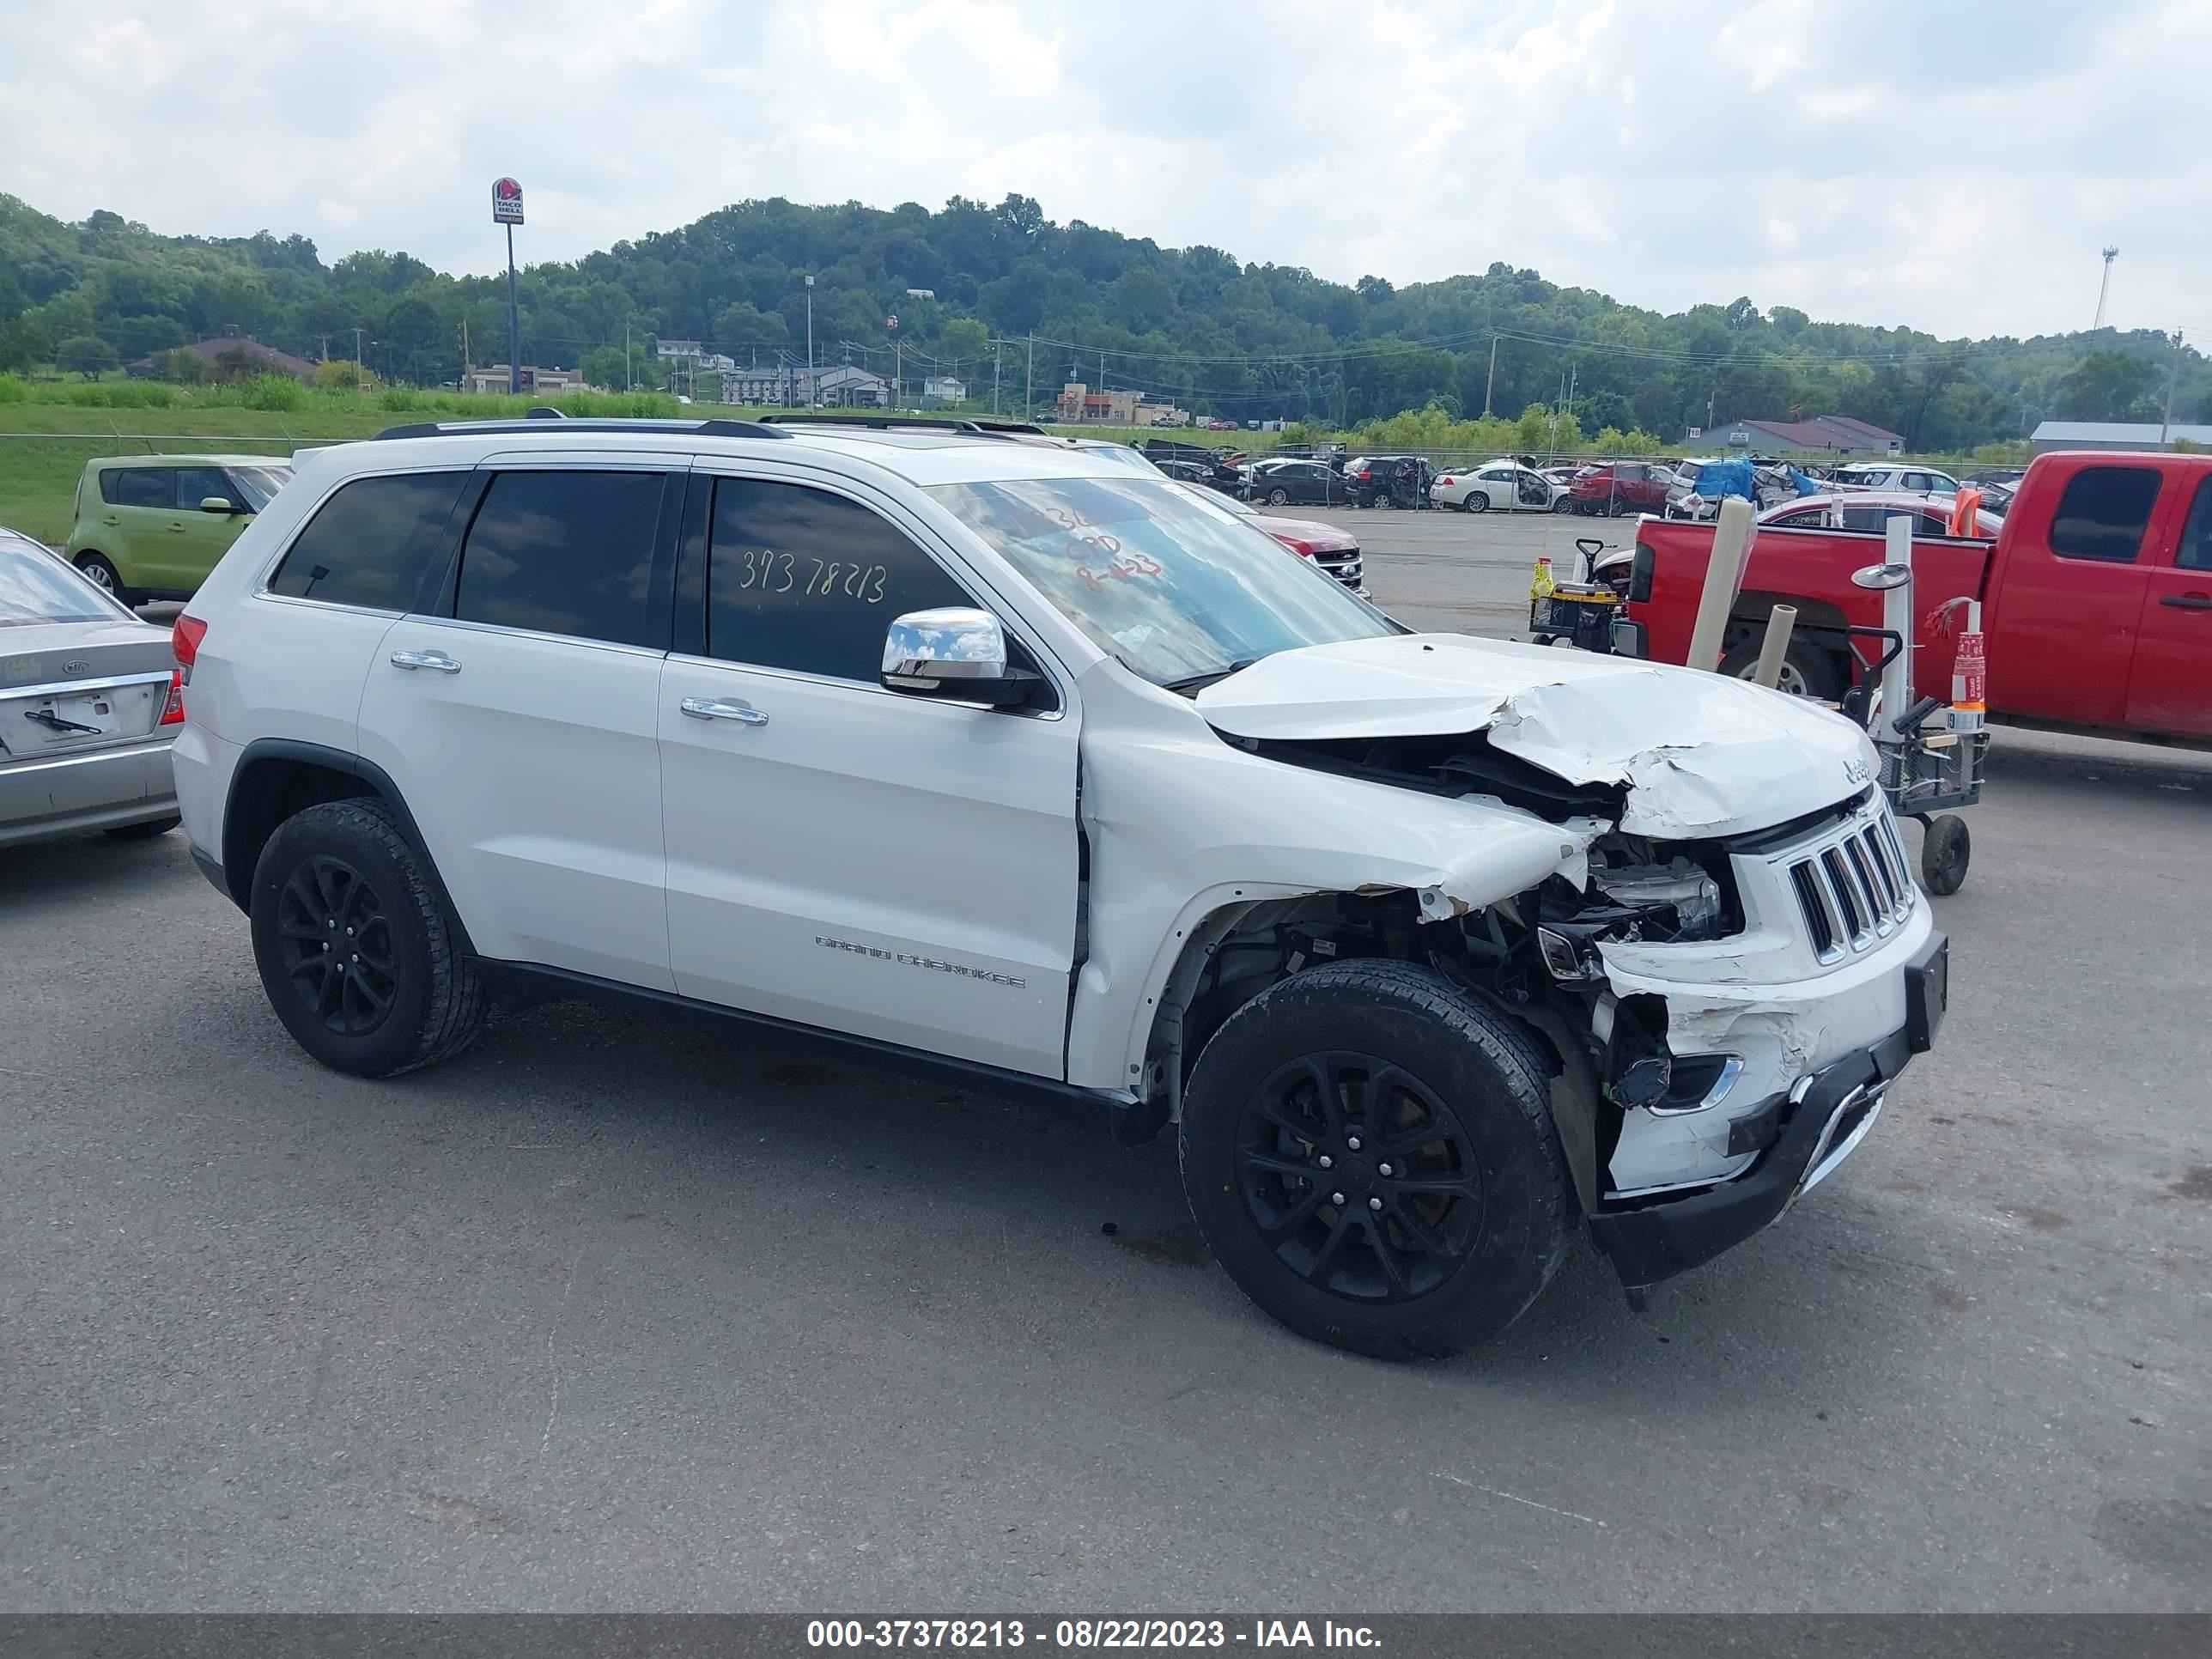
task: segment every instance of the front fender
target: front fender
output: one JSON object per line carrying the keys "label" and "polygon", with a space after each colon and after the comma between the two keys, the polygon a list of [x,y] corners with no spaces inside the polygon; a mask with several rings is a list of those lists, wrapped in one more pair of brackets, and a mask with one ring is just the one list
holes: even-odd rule
{"label": "front fender", "polygon": [[1082,818],[1091,854],[1087,947],[1070,1014],[1068,1080],[1085,1086],[1121,1090],[1136,1086],[1163,989],[1195,931],[1229,908],[1318,894],[1410,892],[1425,921],[1446,920],[1529,889],[1556,872],[1581,883],[1588,847],[1602,827],[1590,821],[1564,827],[1493,801],[1438,796],[1267,760],[1224,741],[1180,698],[1171,705],[1109,672],[1095,670],[1081,682],[1086,716],[1082,741]]}

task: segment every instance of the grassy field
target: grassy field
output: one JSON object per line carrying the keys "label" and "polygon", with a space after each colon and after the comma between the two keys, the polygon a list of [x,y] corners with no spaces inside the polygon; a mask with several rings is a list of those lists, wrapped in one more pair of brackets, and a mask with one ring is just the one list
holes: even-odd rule
{"label": "grassy field", "polygon": [[234,408],[101,409],[36,404],[0,404],[0,524],[58,545],[69,536],[75,489],[87,461],[100,457],[157,453],[251,453],[287,457],[298,447],[368,435],[405,417],[365,410],[270,412]]}

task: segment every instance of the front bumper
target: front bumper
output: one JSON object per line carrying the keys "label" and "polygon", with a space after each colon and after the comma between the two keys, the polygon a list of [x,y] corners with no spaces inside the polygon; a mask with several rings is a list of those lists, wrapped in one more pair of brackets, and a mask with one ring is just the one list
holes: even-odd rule
{"label": "front bumper", "polygon": [[173,728],[158,737],[78,753],[24,760],[0,766],[0,847],[82,831],[120,827],[169,817],[178,812],[171,757]]}
{"label": "front bumper", "polygon": [[1746,1173],[1692,1194],[1601,1210],[1589,1218],[1593,1235],[1631,1289],[1646,1287],[1702,1264],[1770,1225],[1802,1194],[1825,1180],[1857,1146],[1879,1115],[1887,1090],[1914,1054],[1930,1048],[1948,1000],[1948,940],[1935,933],[1905,970],[1905,1023],[1869,1046],[1854,1050],[1796,1080],[1788,1091],[1768,1103],[1780,1119],[1774,1140]]}

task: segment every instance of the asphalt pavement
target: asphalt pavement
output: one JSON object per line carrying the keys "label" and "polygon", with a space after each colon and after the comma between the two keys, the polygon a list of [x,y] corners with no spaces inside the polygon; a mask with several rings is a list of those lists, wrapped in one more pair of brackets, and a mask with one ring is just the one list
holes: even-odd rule
{"label": "asphalt pavement", "polygon": [[[262,999],[241,918],[193,872],[179,835],[135,846],[88,837],[0,857],[0,1610],[567,1609],[996,1612],[2212,1608],[2212,1123],[2208,1115],[2212,757],[2008,732],[1998,738],[1966,890],[1936,904],[1954,945],[1950,1020],[1851,1163],[1765,1235],[1658,1291],[1640,1316],[1585,1247],[1522,1324],[1458,1361],[1394,1368],[1307,1345],[1246,1304],[1187,1220],[1169,1146],[1124,1151],[1044,1112],[732,1027],[563,1005],[503,1018],[461,1060],[392,1083],[321,1071],[286,1039]],[[1510,632],[1535,550],[1590,526],[1354,514],[1381,600],[1419,624]]]}

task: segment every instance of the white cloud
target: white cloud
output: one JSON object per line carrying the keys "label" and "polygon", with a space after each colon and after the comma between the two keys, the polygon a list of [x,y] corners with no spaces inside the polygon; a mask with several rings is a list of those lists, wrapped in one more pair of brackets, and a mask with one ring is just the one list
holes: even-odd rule
{"label": "white cloud", "polygon": [[2212,246],[2212,175],[2188,117],[2212,52],[2212,4],[1978,0],[1695,0],[1660,11],[1610,0],[1341,6],[1328,0],[1236,0],[1158,12],[1078,0],[800,0],[771,4],[646,0],[619,8],[561,0],[0,0],[0,105],[11,112],[0,188],[70,219],[105,207],[173,233],[307,232],[331,259],[362,246],[406,250],[446,269],[492,270],[503,253],[485,203],[489,179],[512,172],[530,191],[525,258],[569,258],[754,196],[878,204],[1030,194],[1048,211],[1176,246],[1197,241],[1346,281],[1371,270],[1403,284],[1505,262],[1662,309],[1745,295],[1828,317],[1974,334],[2081,327],[2094,307],[2099,246],[2119,243],[2111,314],[2125,326],[2189,319]]}

